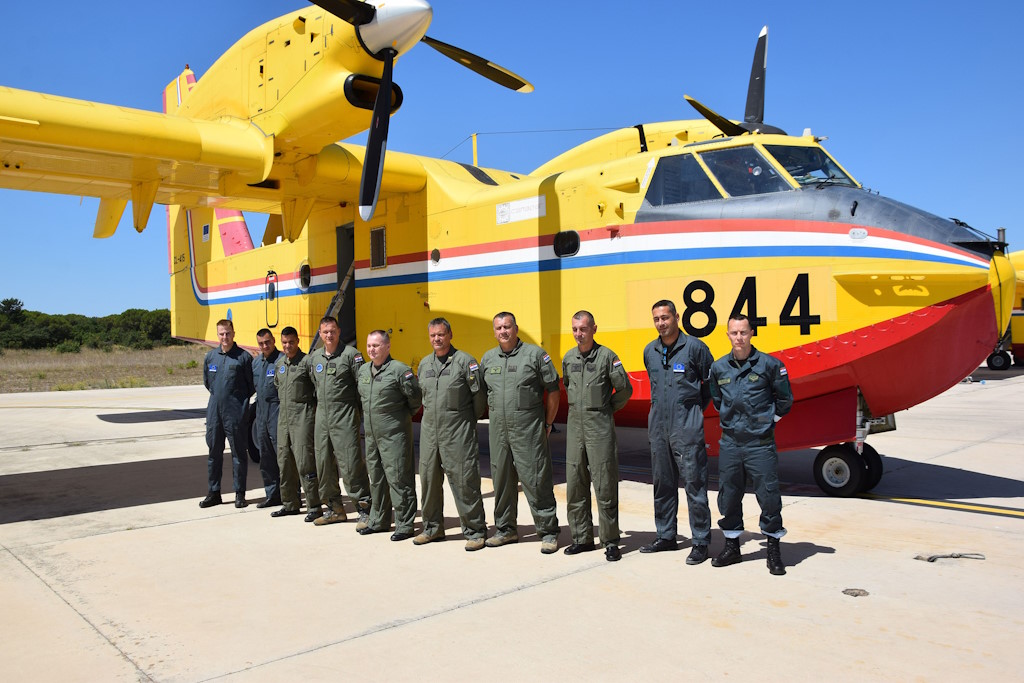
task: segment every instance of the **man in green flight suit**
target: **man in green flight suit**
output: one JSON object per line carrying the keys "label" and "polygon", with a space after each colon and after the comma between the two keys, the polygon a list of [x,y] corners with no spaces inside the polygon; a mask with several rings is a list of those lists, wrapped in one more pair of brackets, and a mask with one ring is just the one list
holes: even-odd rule
{"label": "man in green flight suit", "polygon": [[313,523],[319,526],[341,522],[346,519],[339,479],[339,473],[360,517],[356,529],[366,528],[370,506],[370,489],[366,466],[360,446],[360,417],[357,378],[359,370],[364,363],[362,355],[354,348],[340,343],[340,328],[335,317],[327,316],[320,321],[319,335],[324,344],[305,358],[305,367],[316,389],[317,405],[315,423],[315,448],[320,501],[328,506],[327,511]]}
{"label": "man in green flight suit", "polygon": [[278,462],[280,470],[280,495],[282,507],[270,514],[273,518],[300,514],[299,490],[301,485],[305,493],[307,508],[306,522],[311,522],[322,516],[318,486],[316,458],[314,452],[314,431],[316,404],[315,389],[304,361],[306,355],[300,350],[298,334],[294,327],[289,326],[280,331],[283,357],[278,360],[274,380],[280,402],[277,432],[278,436]]}
{"label": "man in green flight suit", "polygon": [[487,351],[481,361],[481,377],[488,391],[490,464],[495,497],[494,510],[496,533],[485,542],[488,547],[497,547],[518,541],[517,522],[518,483],[520,479],[533,515],[538,536],[542,539],[541,552],[548,555],[557,551],[559,531],[552,479],[552,467],[548,438],[559,403],[558,374],[548,354],[541,347],[520,341],[514,314],[502,311],[493,318],[493,327],[498,346]]}
{"label": "man in green flight suit", "polygon": [[479,449],[477,434],[477,420],[486,410],[486,394],[479,378],[479,365],[471,355],[452,346],[453,333],[449,322],[444,318],[434,318],[428,325],[428,334],[434,352],[419,363],[418,377],[423,396],[424,410],[420,425],[420,474],[423,528],[413,541],[416,546],[444,539],[442,482],[446,473],[456,503],[467,551],[475,551],[484,548],[487,527],[480,486]]}
{"label": "man in green flight suit", "polygon": [[571,329],[578,346],[570,351],[563,358],[563,379],[569,402],[566,449],[567,477],[567,515],[573,542],[564,551],[567,556],[594,550],[590,487],[592,479],[599,510],[599,535],[608,561],[617,561],[622,557],[618,545],[620,534],[618,523],[618,460],[616,434],[613,413],[625,406],[633,391],[629,378],[618,357],[613,351],[595,342],[596,322],[590,312],[581,309],[571,319]]}
{"label": "man in green flight suit", "polygon": [[390,357],[390,333],[376,329],[367,336],[367,354],[372,361],[359,369],[358,386],[363,409],[367,467],[369,472],[372,506],[367,526],[358,532],[363,535],[385,531],[391,526],[392,508],[395,513],[395,531],[390,537],[393,542],[412,538],[416,508],[412,418],[422,405],[422,395],[415,375],[408,365]]}

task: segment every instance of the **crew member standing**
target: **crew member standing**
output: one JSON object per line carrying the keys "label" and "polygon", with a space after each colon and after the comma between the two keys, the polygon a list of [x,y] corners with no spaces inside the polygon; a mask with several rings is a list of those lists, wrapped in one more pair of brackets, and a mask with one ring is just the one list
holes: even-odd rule
{"label": "crew member standing", "polygon": [[262,476],[266,498],[256,506],[262,508],[281,505],[280,490],[280,473],[277,461],[279,398],[275,383],[276,364],[282,355],[276,348],[274,335],[269,329],[263,328],[257,332],[256,338],[260,353],[252,362],[254,384],[256,392],[256,415],[253,423],[254,439],[260,454],[259,468]]}
{"label": "crew member standing", "polygon": [[248,437],[244,416],[245,406],[255,390],[252,372],[252,356],[234,343],[235,331],[231,320],[223,319],[216,326],[220,346],[208,352],[204,360],[204,384],[210,393],[206,418],[206,439],[209,450],[208,461],[208,495],[198,504],[203,508],[221,504],[221,484],[225,437],[231,449],[235,508],[244,508],[247,504],[245,497],[248,462],[247,453]]}
{"label": "crew member standing", "polygon": [[540,347],[522,342],[519,338],[515,315],[502,311],[493,318],[493,327],[498,346],[487,351],[481,361],[481,377],[488,391],[490,461],[495,500],[494,509],[496,533],[485,542],[488,547],[497,547],[518,541],[517,522],[518,484],[520,480],[533,515],[537,534],[542,539],[541,552],[548,555],[557,551],[559,530],[552,478],[552,466],[548,440],[559,402],[558,374],[548,354]]}
{"label": "crew member standing", "polygon": [[274,379],[280,402],[280,410],[278,424],[278,461],[280,472],[280,495],[282,508],[271,513],[272,518],[300,514],[299,485],[304,490],[307,507],[306,522],[312,522],[322,516],[317,477],[317,466],[314,450],[314,430],[316,406],[315,389],[304,361],[306,356],[299,348],[298,333],[294,327],[288,326],[281,331],[283,357],[278,360]]}
{"label": "crew member standing", "polygon": [[422,405],[422,396],[416,376],[406,364],[390,358],[390,335],[385,330],[375,330],[367,336],[367,353],[371,362],[360,368],[358,386],[363,409],[367,467],[369,474],[372,502],[368,525],[358,532],[364,535],[388,530],[391,524],[393,509],[395,514],[395,531],[390,537],[393,542],[412,538],[416,508],[412,418]]}
{"label": "crew member standing", "polygon": [[739,538],[743,530],[742,500],[748,474],[752,481],[756,498],[761,509],[760,530],[767,538],[767,567],[772,575],[786,574],[781,555],[779,540],[786,532],[781,515],[782,505],[777,471],[778,459],[774,436],[774,426],[792,407],[793,399],[786,367],[778,358],[759,352],[752,344],[753,328],[747,316],[737,314],[729,318],[727,332],[733,350],[713,363],[711,371],[711,392],[715,407],[719,410],[722,435],[720,442],[718,507],[722,518],[718,523],[725,537],[725,548],[711,563],[718,568],[741,562]]}
{"label": "crew member standing", "polygon": [[307,371],[316,388],[317,402],[315,425],[315,448],[320,501],[329,509],[313,523],[319,526],[341,522],[346,519],[339,479],[339,472],[359,515],[356,530],[365,528],[370,507],[370,486],[360,444],[360,417],[357,375],[365,360],[357,350],[340,342],[340,328],[335,318],[328,316],[320,320],[319,333],[323,345],[308,355],[305,360]]}
{"label": "crew member standing", "polygon": [[613,414],[626,405],[633,391],[629,378],[618,357],[613,351],[595,342],[596,322],[590,312],[581,309],[571,319],[571,329],[578,346],[566,354],[563,360],[563,378],[569,405],[566,442],[567,515],[573,543],[563,551],[568,555],[594,550],[590,487],[593,482],[599,513],[599,536],[608,561],[620,560],[618,513],[618,460],[616,434]]}
{"label": "crew member standing", "polygon": [[678,486],[680,475],[684,478],[692,545],[686,564],[695,565],[707,560],[710,537],[710,513],[707,490],[708,475],[703,413],[710,401],[708,379],[713,358],[707,346],[701,340],[682,333],[679,328],[679,316],[672,301],[662,300],[653,304],[652,315],[659,337],[644,347],[644,362],[650,382],[651,404],[648,425],[652,456],[652,475],[654,482],[654,507],[657,539],[639,550],[646,553],[677,550]]}
{"label": "crew member standing", "polygon": [[434,352],[419,363],[418,376],[423,398],[423,414],[420,424],[420,445],[419,458],[423,529],[412,541],[417,545],[444,539],[443,496],[442,484],[446,473],[457,508],[467,552],[484,548],[487,527],[481,493],[477,421],[486,410],[486,394],[479,378],[479,365],[472,356],[452,346],[453,333],[449,322],[443,318],[434,318],[428,325],[428,334]]}

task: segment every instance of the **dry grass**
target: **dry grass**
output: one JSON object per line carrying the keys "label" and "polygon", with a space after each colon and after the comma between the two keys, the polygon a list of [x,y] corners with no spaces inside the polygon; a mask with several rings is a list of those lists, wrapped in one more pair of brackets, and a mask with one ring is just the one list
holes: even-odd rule
{"label": "dry grass", "polygon": [[56,391],[202,384],[202,360],[209,349],[196,345],[186,345],[143,351],[116,347],[110,351],[83,348],[80,353],[60,353],[49,350],[4,350],[0,356],[0,393],[36,391]]}

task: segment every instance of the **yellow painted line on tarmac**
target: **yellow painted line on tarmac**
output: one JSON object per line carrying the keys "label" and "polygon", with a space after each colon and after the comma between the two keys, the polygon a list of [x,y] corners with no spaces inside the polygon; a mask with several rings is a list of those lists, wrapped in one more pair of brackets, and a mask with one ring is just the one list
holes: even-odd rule
{"label": "yellow painted line on tarmac", "polygon": [[861,497],[904,504],[931,507],[959,510],[975,513],[1017,518],[1024,518],[1024,510],[1006,507],[970,504],[951,501],[896,497],[865,493]]}

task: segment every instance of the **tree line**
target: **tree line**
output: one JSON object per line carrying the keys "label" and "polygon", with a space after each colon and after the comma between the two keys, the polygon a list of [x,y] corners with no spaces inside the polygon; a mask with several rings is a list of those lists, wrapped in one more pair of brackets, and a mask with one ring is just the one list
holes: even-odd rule
{"label": "tree line", "polygon": [[169,309],[151,310],[129,309],[121,313],[97,318],[74,314],[53,315],[24,309],[23,301],[15,298],[7,298],[0,301],[0,349],[53,349],[63,352],[78,352],[83,347],[109,350],[116,346],[145,350],[160,346],[185,344],[171,337],[171,318]]}

